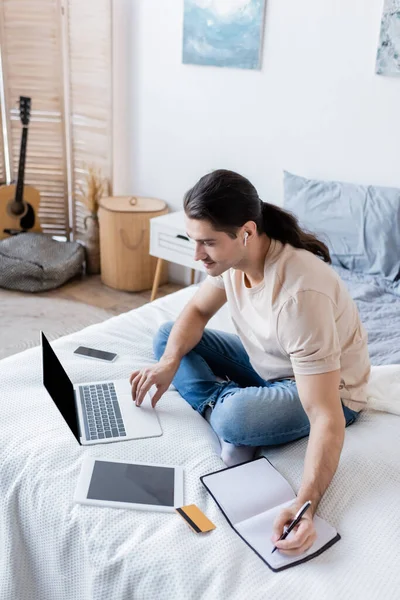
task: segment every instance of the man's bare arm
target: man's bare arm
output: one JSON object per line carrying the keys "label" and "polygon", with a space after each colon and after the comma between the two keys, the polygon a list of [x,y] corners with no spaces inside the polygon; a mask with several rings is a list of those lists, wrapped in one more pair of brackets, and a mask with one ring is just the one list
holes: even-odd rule
{"label": "man's bare arm", "polygon": [[170,362],[179,364],[181,360],[200,340],[203,334],[205,326],[212,317],[227,301],[225,290],[217,287],[207,280],[204,281],[195,295],[180,314],[171,330],[165,351],[160,362]]}
{"label": "man's bare arm", "polygon": [[300,506],[308,500],[312,501],[311,509],[313,516],[321,499],[329,485],[337,469],[343,445],[345,433],[345,420],[339,392],[340,376],[340,370],[324,373],[325,374],[296,376],[296,381],[299,395],[310,422],[310,432],[306,454],[302,481],[296,503]]}
{"label": "man's bare arm", "polygon": [[146,394],[153,385],[158,389],[151,399],[153,408],[170,385],[184,355],[188,353],[201,339],[205,326],[210,319],[226,301],[225,290],[218,288],[206,280],[201,286],[193,298],[186,306],[171,329],[163,356],[156,364],[133,372],[130,377],[132,397],[137,406],[141,405]]}
{"label": "man's bare arm", "polygon": [[[332,372],[318,375],[296,376],[297,386],[302,403],[309,418],[311,426],[305,461],[302,483],[295,503],[289,507],[281,511],[274,522],[274,534],[272,540],[281,552],[290,556],[300,555],[311,547],[316,538],[316,532],[313,520],[313,516],[322,497],[329,485],[337,468],[343,444],[345,427],[345,421],[339,393],[340,371]],[[290,538],[282,541],[278,541],[284,525],[293,519],[297,511],[307,500],[312,500],[312,505],[301,520],[299,525]]]}

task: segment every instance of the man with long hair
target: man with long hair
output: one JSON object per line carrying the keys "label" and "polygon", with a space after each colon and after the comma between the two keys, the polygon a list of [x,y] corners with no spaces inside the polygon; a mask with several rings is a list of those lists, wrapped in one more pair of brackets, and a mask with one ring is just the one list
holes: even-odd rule
{"label": "man with long hair", "polygon": [[[297,555],[307,550],[316,539],[313,515],[337,468],[343,444],[345,427],[353,423],[366,404],[366,386],[370,371],[366,332],[360,320],[357,308],[340,277],[329,265],[331,261],[328,248],[313,235],[302,230],[292,214],[274,205],[261,201],[255,188],[247,179],[232,171],[218,170],[204,176],[185,195],[184,206],[187,235],[196,242],[195,259],[203,262],[208,275],[175,323],[169,322],[161,326],[154,340],[154,351],[158,363],[131,374],[132,396],[138,407],[152,384],[157,390],[152,399],[153,407],[172,382],[184,399],[208,421],[221,441],[221,458],[229,466],[252,459],[257,447],[282,445],[309,435],[302,482],[296,501],[280,513],[275,522],[272,540],[279,550],[289,555]],[[237,335],[205,328],[208,321],[227,302]],[[312,506],[288,540],[277,541],[283,529],[307,500],[311,500]]]}

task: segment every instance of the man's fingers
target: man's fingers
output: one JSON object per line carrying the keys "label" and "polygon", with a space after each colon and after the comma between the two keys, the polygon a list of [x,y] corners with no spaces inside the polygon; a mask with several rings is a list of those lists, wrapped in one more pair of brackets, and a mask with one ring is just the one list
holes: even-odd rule
{"label": "man's fingers", "polygon": [[141,402],[141,397],[142,387],[147,378],[147,376],[146,374],[142,372],[140,375],[140,378],[137,385],[136,392],[136,405],[140,406]]}
{"label": "man's fingers", "polygon": [[[130,379],[131,387],[132,398],[135,402],[137,390],[137,385],[139,381],[140,377],[140,373],[138,372],[135,373],[137,374],[133,373]],[[134,374],[134,378],[133,376]]]}
{"label": "man's fingers", "polygon": [[[303,542],[300,546],[287,547],[283,548],[277,546],[279,551],[288,556],[294,556],[302,554],[312,546],[316,539],[316,533],[312,532]],[[278,544],[282,544],[285,542],[291,542],[288,540],[283,541]]]}
{"label": "man's fingers", "polygon": [[138,371],[135,376],[132,380],[131,384],[132,388],[131,390],[132,392],[132,397],[135,402],[136,396],[138,392],[137,388],[140,381],[142,375],[140,371]]}
{"label": "man's fingers", "polygon": [[136,403],[137,407],[141,405],[146,394],[152,385],[152,379],[145,373],[144,372],[140,381],[137,390]]}
{"label": "man's fingers", "polygon": [[306,543],[305,543],[301,546],[298,548],[294,548],[287,550],[282,549],[284,548],[278,548],[278,551],[282,553],[285,556],[298,556],[302,554],[308,550],[313,544],[311,537],[306,539]]}
{"label": "man's fingers", "polygon": [[289,524],[293,519],[292,513],[287,510],[283,510],[278,516],[275,520],[273,524],[273,534],[272,538],[274,542],[279,539],[283,532],[284,526]]}
{"label": "man's fingers", "polygon": [[140,390],[140,385],[143,378],[143,374],[140,370],[132,381],[132,397],[134,401],[138,401],[137,400]]}
{"label": "man's fingers", "polygon": [[151,400],[151,404],[153,408],[154,408],[164,392],[165,392],[167,388],[166,389],[164,385],[163,387],[158,387],[157,390],[153,396]]}
{"label": "man's fingers", "polygon": [[134,379],[140,371],[134,371],[130,376],[129,381],[132,386],[132,383]]}
{"label": "man's fingers", "polygon": [[297,550],[303,547],[311,536],[313,535],[314,531],[312,522],[306,521],[302,521],[297,528],[293,530],[285,540],[277,541],[276,545],[279,550]]}

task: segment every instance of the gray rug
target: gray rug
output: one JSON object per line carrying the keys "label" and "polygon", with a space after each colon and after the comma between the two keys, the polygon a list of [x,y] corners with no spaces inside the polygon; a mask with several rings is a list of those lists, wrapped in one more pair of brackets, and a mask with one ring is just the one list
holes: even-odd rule
{"label": "gray rug", "polygon": [[39,345],[39,333],[42,329],[50,341],[79,330],[85,327],[105,320],[114,315],[108,311],[82,303],[58,298],[49,298],[0,290],[0,359],[17,353],[31,347]]}

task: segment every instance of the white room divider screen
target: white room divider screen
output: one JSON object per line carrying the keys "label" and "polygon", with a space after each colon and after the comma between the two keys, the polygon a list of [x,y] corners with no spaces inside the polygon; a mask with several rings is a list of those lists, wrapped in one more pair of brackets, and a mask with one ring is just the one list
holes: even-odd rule
{"label": "white room divider screen", "polygon": [[17,177],[21,132],[18,103],[19,95],[32,97],[31,119],[29,127],[25,177],[25,183],[36,187],[40,192],[41,198],[39,214],[43,232],[73,240],[83,232],[83,220],[87,212],[79,201],[78,186],[83,183],[85,172],[90,165],[100,168],[103,176],[111,182],[112,172],[112,17],[111,0],[0,0],[0,40],[2,75],[2,115],[0,153],[0,181],[9,182]]}

